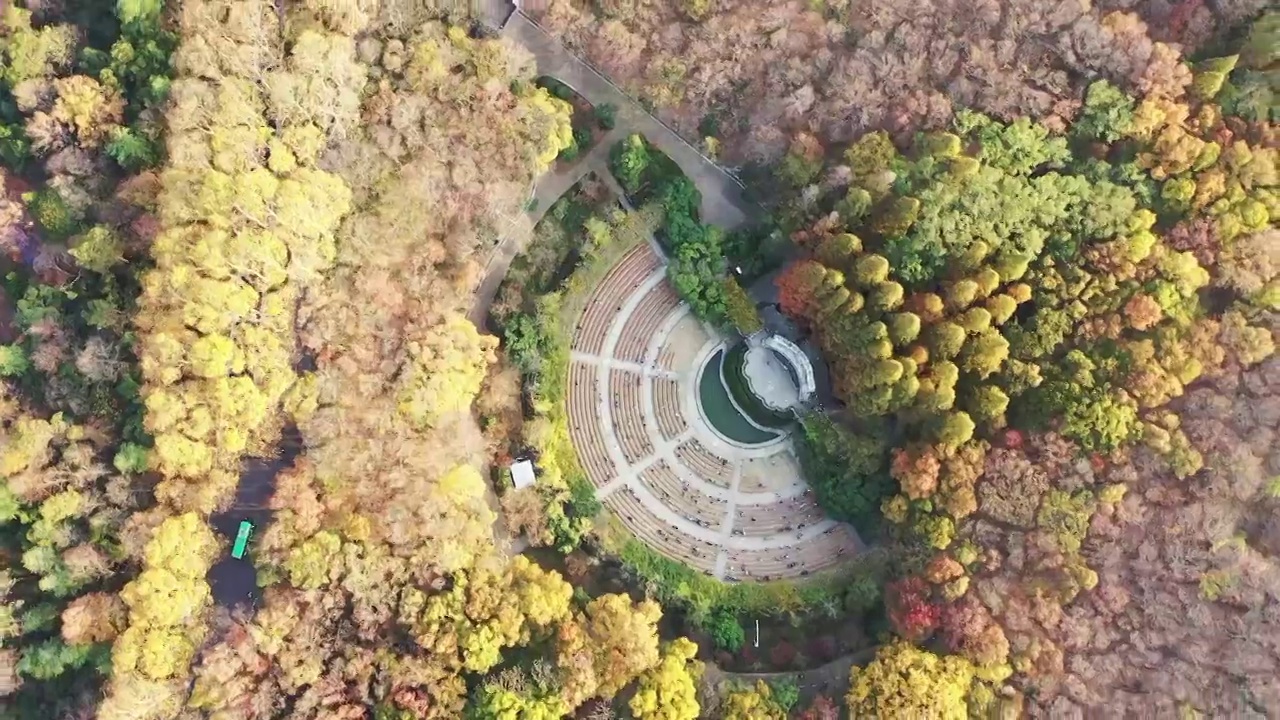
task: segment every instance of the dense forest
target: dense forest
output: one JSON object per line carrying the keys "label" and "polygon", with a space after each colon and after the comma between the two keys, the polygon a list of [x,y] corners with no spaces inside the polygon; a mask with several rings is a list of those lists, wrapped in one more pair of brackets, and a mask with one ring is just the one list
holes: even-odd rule
{"label": "dense forest", "polygon": [[825,463],[811,478],[834,511],[856,516],[885,491],[879,474],[887,470],[897,489],[880,507],[903,546],[903,574],[885,589],[887,612],[899,638],[946,650],[932,699],[905,685],[892,690],[889,669],[934,663],[912,647],[885,646],[873,664],[854,675],[849,704],[855,714],[898,715],[988,705],[1053,715],[1103,707],[1126,714],[1196,712],[1235,717],[1278,707],[1276,632],[1277,368],[1277,148],[1273,96],[1280,15],[1260,18],[1239,41],[1239,52],[1184,62],[1132,95],[1103,78],[1087,86],[1079,112],[1063,133],[1025,118],[1006,123],[972,111],[957,112],[946,130],[919,133],[903,148],[883,131],[867,133],[833,155],[812,135],[798,134],[779,166],[778,181],[795,189],[794,200],[775,209],[801,254],[777,279],[783,309],[809,327],[829,363],[846,428],[833,430],[828,419],[806,422],[806,440]]}
{"label": "dense forest", "polygon": [[[198,719],[636,718],[642,720],[1125,715],[1248,716],[1280,712],[1280,239],[1279,14],[1249,0],[1027,4],[550,0],[534,17],[706,151],[738,166],[761,207],[757,225],[727,234],[698,220],[698,190],[638,135],[611,149],[610,166],[636,210],[612,208],[598,186],[552,211],[491,309],[501,339],[468,319],[493,246],[523,212],[534,180],[590,141],[570,103],[547,89],[526,50],[481,31],[468,11],[399,0],[32,0],[3,6],[0,28],[0,718]],[[781,308],[819,346],[831,374],[834,405],[803,419],[796,443],[806,475],[826,513],[872,533],[881,553],[834,587],[720,583],[597,533],[598,505],[566,435],[563,405],[574,304],[630,246],[660,236],[672,285],[701,318],[727,332],[753,333],[761,322],[745,287],[765,276],[775,283]],[[737,679],[715,664],[742,647],[749,617],[771,614],[793,624],[864,615],[875,648],[855,659],[840,694],[801,693],[792,680]],[[273,463],[263,525],[252,540],[252,598],[216,599],[210,573],[231,543],[214,525],[253,481],[249,460]],[[544,474],[535,493],[509,493],[493,466],[534,447]],[[604,562],[622,567],[628,580],[601,589],[584,579]],[[511,553],[508,529],[558,557]]]}
{"label": "dense forest", "polygon": [[[1044,4],[1014,0],[942,0],[925,2],[806,0],[543,0],[526,6],[544,27],[590,59],[606,75],[642,99],[692,141],[720,151],[729,163],[771,162],[783,155],[796,132],[805,131],[827,143],[850,142],[865,132],[883,128],[905,143],[916,130],[945,128],[953,112],[968,108],[1005,121],[1028,115],[1060,133],[1080,111],[1084,88],[1091,79],[1104,78],[1135,94],[1144,93],[1178,71],[1181,58],[1238,30],[1269,4],[1262,0],[1111,0]],[[1257,108],[1275,105],[1264,92],[1251,97]]]}

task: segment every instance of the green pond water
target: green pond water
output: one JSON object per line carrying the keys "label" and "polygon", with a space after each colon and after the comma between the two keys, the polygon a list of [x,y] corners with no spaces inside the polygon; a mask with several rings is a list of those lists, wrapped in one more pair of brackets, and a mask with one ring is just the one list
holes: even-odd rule
{"label": "green pond water", "polygon": [[761,444],[775,439],[777,434],[762,430],[749,422],[737,409],[730,398],[726,389],[720,379],[721,366],[726,352],[722,348],[705,364],[699,382],[699,393],[703,411],[709,422],[723,435],[738,442],[749,444]]}

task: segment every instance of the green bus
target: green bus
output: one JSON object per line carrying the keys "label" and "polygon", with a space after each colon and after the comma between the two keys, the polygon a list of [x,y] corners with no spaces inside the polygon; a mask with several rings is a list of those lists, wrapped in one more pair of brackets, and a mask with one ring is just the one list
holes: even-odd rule
{"label": "green bus", "polygon": [[236,559],[242,559],[245,553],[254,525],[247,520],[243,520],[240,524],[232,551],[232,557]]}

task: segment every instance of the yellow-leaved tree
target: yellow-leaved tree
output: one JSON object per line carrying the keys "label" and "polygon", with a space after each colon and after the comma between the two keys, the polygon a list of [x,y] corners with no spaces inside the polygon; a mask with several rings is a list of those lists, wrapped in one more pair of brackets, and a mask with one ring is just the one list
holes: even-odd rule
{"label": "yellow-leaved tree", "polygon": [[120,595],[128,609],[128,626],[116,640],[112,656],[114,679],[113,691],[103,702],[99,717],[107,719],[155,716],[146,712],[137,715],[139,698],[146,698],[144,706],[154,710],[173,706],[178,701],[185,683],[176,681],[185,677],[198,646],[205,636],[204,613],[211,603],[210,591],[204,575],[218,550],[217,540],[203,519],[193,512],[167,518],[157,527],[145,548],[143,571],[121,591]]}
{"label": "yellow-leaved tree", "polygon": [[[146,429],[155,440],[149,463],[162,476],[156,490],[158,525],[146,551],[141,574],[120,593],[128,608],[128,626],[115,640],[111,683],[100,716],[105,720],[174,717],[174,700],[187,686],[192,656],[202,641],[210,590],[205,578],[218,546],[204,518],[231,503],[245,453],[270,454],[285,422],[282,403],[299,378],[295,368],[298,298],[321,281],[336,259],[336,228],[351,208],[352,194],[343,178],[315,166],[333,134],[352,124],[355,91],[364,84],[364,68],[356,61],[353,39],[307,29],[303,42],[290,34],[274,4],[263,0],[192,0],[175,9],[172,22],[182,41],[172,60],[176,72],[165,113],[167,161],[159,174],[160,192],[153,205],[162,227],[150,249],[155,267],[142,275],[136,323]],[[114,99],[82,80],[62,85],[60,112],[84,142],[97,142],[98,128],[116,117]],[[324,581],[324,539],[298,550],[287,570],[305,585]]]}
{"label": "yellow-leaved tree", "polygon": [[661,616],[661,607],[649,599],[635,604],[627,595],[607,594],[596,598],[587,605],[584,612],[561,624],[558,631],[555,662],[561,676],[561,693],[573,708],[594,697],[611,699],[624,687],[641,674],[657,666],[660,660],[657,623]]}
{"label": "yellow-leaved tree", "polygon": [[967,698],[974,681],[974,668],[971,662],[960,656],[939,657],[902,639],[879,648],[875,659],[865,667],[855,666],[851,673],[851,686],[845,701],[853,717],[926,717],[941,720],[962,720],[967,717]]}
{"label": "yellow-leaved tree", "polygon": [[634,717],[640,720],[696,720],[699,714],[696,682],[703,672],[703,663],[696,660],[697,645],[683,636],[666,645],[662,651],[661,660],[657,666],[643,673],[639,678],[636,692],[629,702],[629,707]]}
{"label": "yellow-leaved tree", "polygon": [[[182,51],[180,69],[199,59],[253,78],[258,88],[223,82],[215,89],[175,82],[174,103],[233,126],[216,134],[218,148],[209,148],[204,124],[184,124],[176,156],[203,163],[211,155],[222,178],[195,167],[194,179],[173,179],[203,211],[180,216],[183,222],[208,224],[198,251],[181,238],[200,267],[177,277],[242,284],[255,294],[250,313],[239,315],[251,296],[239,290],[212,312],[185,312],[155,365],[169,368],[168,386],[208,380],[187,367],[192,360],[204,375],[251,377],[271,411],[249,439],[270,434],[283,401],[305,441],[306,455],[280,477],[271,501],[276,518],[255,545],[259,576],[268,586],[258,616],[202,652],[189,707],[221,717],[273,696],[308,697],[294,709],[327,718],[366,714],[441,720],[463,717],[469,690],[464,674],[488,673],[513,646],[542,642],[567,625],[579,631],[592,694],[597,663],[612,692],[658,661],[655,604],[642,606],[638,629],[573,614],[571,586],[520,557],[508,562],[495,552],[485,481],[478,470],[484,438],[468,414],[496,345],[464,319],[495,229],[520,212],[531,180],[570,141],[569,106],[534,88],[530,64],[512,55],[510,45],[431,22],[431,10],[393,19],[369,3],[304,0],[284,4],[284,17],[282,57],[227,46],[244,28],[275,29],[244,12],[256,1],[239,0],[205,21],[219,32],[190,31],[201,38]],[[576,706],[539,687],[526,692],[490,684],[488,709],[507,717],[564,717]],[[326,230],[346,189],[317,170],[320,156],[353,190],[354,211],[334,236]],[[377,26],[358,43],[361,59],[381,66],[366,85],[350,62],[351,42],[320,34],[356,35],[371,21]],[[295,350],[294,329],[316,368],[301,381],[278,361]],[[178,331],[231,338],[244,356],[207,342],[192,358],[193,337]],[[268,220],[265,227],[206,222],[207,211]],[[612,655],[595,654],[597,636],[620,636]],[[168,402],[178,409],[158,415],[178,428],[189,403]],[[609,660],[633,652],[639,666],[611,667]]]}
{"label": "yellow-leaved tree", "polygon": [[787,712],[774,700],[772,688],[763,681],[758,681],[754,686],[742,687],[728,693],[723,700],[720,710],[723,720],[786,720]]}
{"label": "yellow-leaved tree", "polygon": [[444,416],[468,410],[479,391],[489,364],[493,362],[498,339],[480,333],[470,321],[457,313],[447,318],[444,323],[431,329],[420,339],[409,343],[410,363],[400,382],[398,401],[400,410],[411,422],[422,428],[434,427]]}

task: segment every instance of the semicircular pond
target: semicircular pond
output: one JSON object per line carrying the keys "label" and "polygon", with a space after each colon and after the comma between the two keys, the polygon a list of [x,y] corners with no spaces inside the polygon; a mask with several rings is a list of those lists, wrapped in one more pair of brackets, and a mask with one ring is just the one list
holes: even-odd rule
{"label": "semicircular pond", "polygon": [[772,442],[781,436],[779,432],[760,427],[745,416],[732,399],[722,377],[722,369],[727,351],[722,347],[714,352],[707,362],[702,366],[699,382],[699,399],[703,415],[716,431],[728,439],[741,444],[756,445]]}

